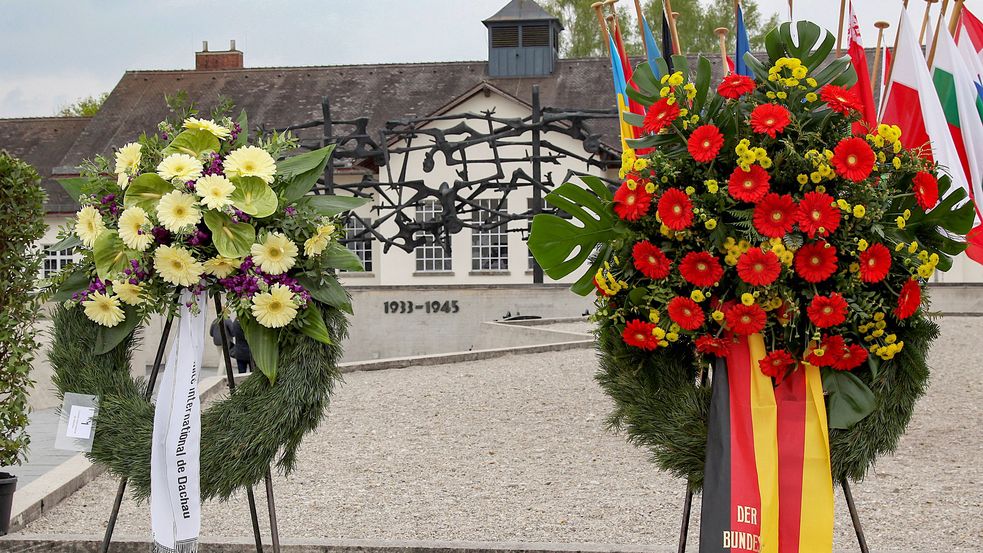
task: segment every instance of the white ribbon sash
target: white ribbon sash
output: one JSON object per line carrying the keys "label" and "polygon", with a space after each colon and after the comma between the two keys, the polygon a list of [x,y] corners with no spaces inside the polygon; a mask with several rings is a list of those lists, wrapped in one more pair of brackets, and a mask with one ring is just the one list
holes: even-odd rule
{"label": "white ribbon sash", "polygon": [[177,334],[173,342],[163,372],[155,409],[152,443],[151,474],[151,524],[155,553],[193,553],[197,552],[200,527],[200,497],[199,466],[200,440],[200,404],[198,392],[198,381],[204,345],[206,303],[204,293],[197,301],[197,315],[187,305],[196,300],[190,292],[182,292]]}

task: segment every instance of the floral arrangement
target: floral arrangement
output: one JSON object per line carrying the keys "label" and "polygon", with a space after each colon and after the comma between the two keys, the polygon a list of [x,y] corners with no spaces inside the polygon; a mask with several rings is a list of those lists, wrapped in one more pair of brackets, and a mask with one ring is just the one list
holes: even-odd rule
{"label": "floral arrangement", "polygon": [[145,136],[116,150],[114,162],[100,157],[83,168],[83,177],[62,182],[82,207],[65,230],[58,248],[77,247],[83,257],[53,284],[67,307],[83,309],[86,316],[100,326],[102,350],[108,351],[150,315],[174,309],[178,290],[225,297],[227,312],[233,312],[242,325],[258,365],[272,381],[275,377],[280,332],[300,332],[325,343],[331,343],[316,301],[347,309],[347,297],[334,276],[334,268],[359,269],[358,259],[337,241],[341,214],[364,203],[365,199],[307,195],[326,165],[331,147],[276,160],[298,144],[289,134],[276,134],[249,142],[245,114],[235,121],[220,113],[211,119],[199,118],[193,108],[181,120],[160,123],[157,134]]}

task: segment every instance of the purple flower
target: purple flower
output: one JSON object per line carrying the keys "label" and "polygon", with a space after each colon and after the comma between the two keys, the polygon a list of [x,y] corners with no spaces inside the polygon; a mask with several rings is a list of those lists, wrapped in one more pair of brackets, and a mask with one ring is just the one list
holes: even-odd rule
{"label": "purple flower", "polygon": [[154,237],[156,243],[163,245],[167,245],[171,243],[171,237],[170,232],[163,228],[164,227],[155,226],[151,232]]}
{"label": "purple flower", "polygon": [[247,222],[251,219],[249,215],[235,208],[233,208],[234,213],[232,217],[234,221],[239,222]]}
{"label": "purple flower", "polygon": [[287,206],[284,211],[287,216],[291,216],[295,215],[297,211],[295,207],[291,206]]}

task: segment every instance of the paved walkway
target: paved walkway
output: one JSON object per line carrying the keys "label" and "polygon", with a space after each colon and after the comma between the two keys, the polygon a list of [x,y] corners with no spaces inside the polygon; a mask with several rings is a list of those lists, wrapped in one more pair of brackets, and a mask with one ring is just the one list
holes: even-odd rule
{"label": "paved walkway", "polygon": [[42,475],[78,453],[77,452],[55,449],[54,444],[59,418],[55,408],[32,412],[29,416],[30,421],[27,431],[31,438],[31,443],[27,453],[28,461],[21,465],[12,467],[6,467],[1,469],[18,477],[18,488],[22,488]]}

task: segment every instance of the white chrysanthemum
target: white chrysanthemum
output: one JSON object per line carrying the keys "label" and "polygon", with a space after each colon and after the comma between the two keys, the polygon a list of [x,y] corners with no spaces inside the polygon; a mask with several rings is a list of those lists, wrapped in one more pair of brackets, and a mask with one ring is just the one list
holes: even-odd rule
{"label": "white chrysanthemum", "polygon": [[224,172],[229,177],[257,177],[269,184],[273,182],[276,171],[275,161],[269,153],[257,146],[245,146],[231,152],[225,159],[223,163]]}
{"label": "white chrysanthemum", "polygon": [[241,266],[241,260],[219,256],[217,256],[206,261],[203,266],[206,273],[216,276],[218,278],[225,278]]}
{"label": "white chrysanthemum", "polygon": [[175,285],[188,287],[197,283],[204,271],[203,267],[187,249],[177,246],[161,246],[154,251],[154,266],[156,270],[165,281]]}
{"label": "white chrysanthemum", "polygon": [[138,143],[129,143],[120,148],[115,154],[115,172],[117,175],[126,174],[135,174],[139,169],[139,165],[142,158],[142,145]]}
{"label": "white chrysanthemum", "polygon": [[289,270],[295,263],[299,251],[295,243],[281,233],[270,233],[262,244],[254,244],[250,247],[253,259],[265,273],[273,275],[281,274]]}
{"label": "white chrysanthemum", "polygon": [[98,210],[91,206],[86,206],[79,211],[76,216],[77,220],[74,229],[75,233],[86,247],[91,248],[102,233],[106,231],[106,227],[101,215]]}
{"label": "white chrysanthemum", "polygon": [[230,130],[218,124],[211,120],[205,119],[201,119],[190,117],[183,122],[183,127],[187,129],[194,129],[206,131],[221,139],[227,138],[231,135]]}
{"label": "white chrysanthemum", "polygon": [[234,184],[225,177],[218,175],[209,175],[201,178],[196,181],[195,188],[196,193],[201,197],[201,203],[208,208],[218,210],[233,203],[230,197],[235,188]]}
{"label": "white chrysanthemum", "polygon": [[251,311],[259,324],[269,328],[279,328],[287,325],[293,320],[297,312],[297,307],[294,301],[293,292],[287,287],[280,284],[273,284],[267,292],[253,295]]}
{"label": "white chrysanthemum", "polygon": [[157,171],[158,175],[165,180],[170,181],[177,180],[184,182],[197,179],[201,176],[203,167],[201,162],[196,158],[187,154],[179,153],[169,155],[158,164]]}
{"label": "white chrysanthemum", "polygon": [[124,210],[120,216],[118,223],[120,238],[127,247],[142,252],[146,250],[153,241],[153,237],[145,227],[149,222],[146,212],[140,207],[133,206]]}
{"label": "white chrysanthemum", "polygon": [[158,218],[164,228],[172,232],[179,232],[188,227],[197,224],[201,218],[201,214],[196,204],[195,196],[175,190],[162,196],[157,207]]}
{"label": "white chrysanthemum", "polygon": [[98,324],[107,327],[114,327],[125,319],[125,315],[122,309],[120,308],[118,299],[114,296],[109,296],[99,292],[95,292],[89,296],[88,300],[81,302],[84,307],[84,312],[87,317]]}
{"label": "white chrysanthemum", "polygon": [[141,304],[144,300],[142,293],[143,289],[141,285],[135,284],[128,282],[122,282],[113,284],[113,290],[120,300],[129,305],[134,306]]}

